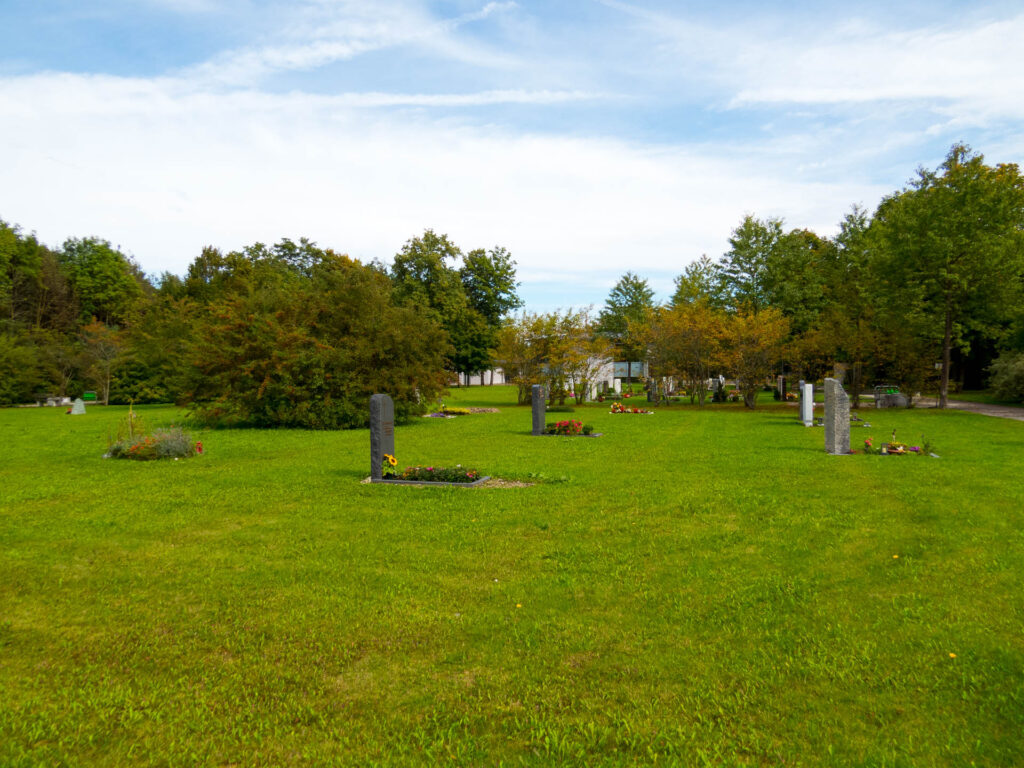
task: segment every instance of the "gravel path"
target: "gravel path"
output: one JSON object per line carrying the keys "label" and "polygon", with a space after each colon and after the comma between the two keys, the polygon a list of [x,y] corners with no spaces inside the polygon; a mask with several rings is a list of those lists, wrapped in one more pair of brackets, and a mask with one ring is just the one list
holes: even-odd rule
{"label": "gravel path", "polygon": [[[948,399],[948,409],[954,409],[1001,418],[1024,421],[1024,407],[986,404]],[[933,407],[938,403],[935,398],[920,397],[914,402],[915,407]]]}

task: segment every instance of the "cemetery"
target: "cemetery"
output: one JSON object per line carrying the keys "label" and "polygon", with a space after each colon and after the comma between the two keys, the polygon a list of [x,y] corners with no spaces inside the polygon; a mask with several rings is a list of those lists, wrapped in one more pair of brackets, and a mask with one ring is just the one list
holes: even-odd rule
{"label": "cemetery", "polygon": [[1019,100],[1024,10],[1017,2],[887,4],[411,2],[157,0],[139,3],[0,3],[0,94],[5,175],[0,186],[0,768],[435,766],[626,768],[632,766],[895,768],[1024,766],[1024,145]]}
{"label": "cemetery", "polygon": [[[170,734],[182,734],[195,763],[236,762],[254,737],[227,735],[232,722],[271,730],[267,761],[286,762],[294,749],[328,758],[340,746],[352,761],[432,762],[443,753],[475,765],[496,754],[528,764],[668,761],[754,750],[785,763],[832,750],[837,765],[872,759],[896,747],[905,762],[1007,762],[1015,751],[1021,677],[1009,648],[1020,639],[1015,602],[1024,561],[1018,542],[1024,496],[1019,422],[931,409],[888,409],[852,439],[842,387],[825,382],[824,429],[805,429],[802,409],[763,394],[755,411],[734,402],[664,408],[654,420],[620,419],[603,402],[577,405],[573,417],[604,433],[603,440],[532,440],[524,425],[539,415],[507,385],[452,390],[451,407],[498,409],[483,418],[397,420],[387,397],[373,399],[373,430],[195,430],[206,450],[200,462],[103,462],[98,450],[128,408],[89,407],[87,417],[68,419],[57,409],[0,409],[8,457],[3,466],[3,584],[18,585],[1,624],[4,764],[20,765],[18,756],[94,756],[152,749],[179,755]],[[942,461],[845,456],[869,438],[877,445],[925,434]],[[392,469],[446,467],[475,477],[473,490],[384,477]],[[165,429],[182,417],[172,406],[135,406],[150,426]],[[727,732],[699,713],[714,703],[741,729]],[[887,738],[859,727],[871,718],[885,718]],[[46,669],[29,688],[17,669]],[[776,733],[769,750],[745,734]],[[40,483],[38,463],[64,468]],[[827,732],[805,724],[833,717]],[[64,706],[72,690],[82,706]]]}

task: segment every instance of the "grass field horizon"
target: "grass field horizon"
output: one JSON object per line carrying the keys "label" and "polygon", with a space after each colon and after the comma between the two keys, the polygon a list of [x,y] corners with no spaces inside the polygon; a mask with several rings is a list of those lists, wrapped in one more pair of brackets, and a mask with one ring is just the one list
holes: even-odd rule
{"label": "grass field horizon", "polygon": [[[873,427],[851,429],[855,449],[866,436],[930,441],[941,458],[825,455],[822,430],[803,428],[792,405],[657,408],[653,416],[611,415],[606,403],[577,408],[574,416],[594,425],[602,438],[531,437],[529,406],[517,406],[511,386],[452,389],[447,404],[500,407],[500,413],[415,421],[395,428],[399,464],[464,465],[532,487],[418,488],[368,485],[369,431],[197,430],[207,453],[181,462],[103,461],[106,437],[128,408],[90,406],[85,417],[67,417],[61,409],[0,409],[0,752],[0,765],[551,765],[1016,765],[1024,751],[1024,424],[961,412],[862,409]],[[139,411],[153,427],[180,422],[185,412],[170,406],[143,406]]]}

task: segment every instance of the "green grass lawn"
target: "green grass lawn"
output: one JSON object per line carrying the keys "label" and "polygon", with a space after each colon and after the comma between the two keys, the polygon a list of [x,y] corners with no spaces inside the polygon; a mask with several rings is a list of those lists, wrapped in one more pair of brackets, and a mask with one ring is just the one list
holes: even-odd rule
{"label": "green grass lawn", "polygon": [[[197,431],[207,453],[195,459],[152,463],[103,460],[106,436],[127,409],[89,407],[86,417],[66,417],[61,409],[8,409],[0,416],[0,765],[493,765],[1012,766],[1024,757],[1024,423],[938,410],[869,412],[874,428],[851,430],[856,448],[867,435],[916,443],[924,433],[942,458],[825,455],[823,430],[801,427],[794,405],[673,407],[649,416],[610,415],[604,405],[576,409],[604,438],[530,437],[530,408],[515,406],[511,387],[454,389],[448,404],[498,406],[502,413],[418,421],[395,429],[399,464],[462,464],[502,478],[536,483],[520,488],[421,488],[359,484],[369,473],[369,432]],[[181,417],[172,407],[148,407],[141,411],[156,426]]]}

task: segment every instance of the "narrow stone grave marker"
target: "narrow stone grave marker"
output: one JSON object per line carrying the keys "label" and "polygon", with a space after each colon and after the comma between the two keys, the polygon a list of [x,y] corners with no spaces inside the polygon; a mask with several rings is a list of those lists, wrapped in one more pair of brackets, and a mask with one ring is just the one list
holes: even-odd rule
{"label": "narrow stone grave marker", "polygon": [[84,401],[80,398],[76,398],[72,406],[71,415],[86,415],[86,410]]}
{"label": "narrow stone grave marker", "polygon": [[541,385],[532,385],[531,389],[532,401],[532,435],[536,436],[543,435],[545,426],[546,413],[546,409],[544,387]]}
{"label": "narrow stone grave marker", "polygon": [[375,480],[382,480],[382,465],[385,454],[395,456],[394,439],[394,407],[393,400],[387,394],[373,394],[370,399],[370,432],[371,454],[371,478]]}
{"label": "narrow stone grave marker", "polygon": [[825,378],[825,446],[826,452],[832,455],[845,455],[850,453],[850,406],[849,399],[839,381],[832,378]]}

